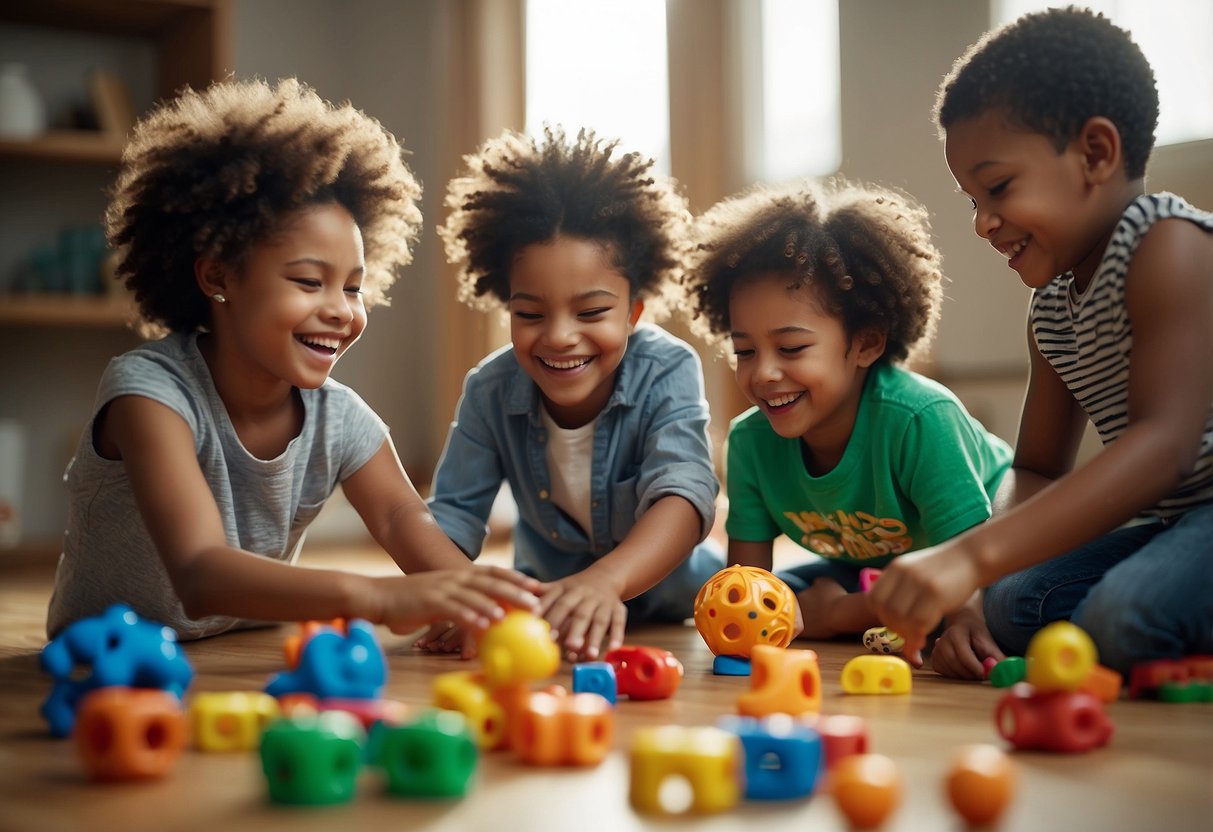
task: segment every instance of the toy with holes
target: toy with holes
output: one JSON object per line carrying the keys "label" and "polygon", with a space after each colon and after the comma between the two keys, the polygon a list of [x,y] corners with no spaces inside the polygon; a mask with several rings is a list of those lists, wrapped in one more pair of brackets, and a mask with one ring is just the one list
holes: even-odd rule
{"label": "toy with holes", "polygon": [[811,649],[788,649],[762,644],[755,646],[752,652],[753,671],[751,678],[751,690],[738,697],[737,710],[742,715],[760,717],[778,713],[797,715],[820,712],[821,703],[821,680],[817,654]]}
{"label": "toy with holes", "polygon": [[764,718],[730,716],[720,717],[717,726],[738,736],[742,747],[744,763],[744,798],[752,800],[791,800],[809,796],[815,788],[824,766],[822,739],[814,729],[786,714],[774,714]]}
{"label": "toy with holes", "polygon": [[869,745],[869,736],[866,722],[862,717],[843,714],[802,715],[801,720],[812,727],[822,739],[824,760],[827,770],[831,770],[843,759],[849,756],[868,753]]}
{"label": "toy with holes", "polygon": [[681,684],[684,674],[683,664],[671,653],[661,648],[645,646],[630,646],[626,645],[610,651],[604,656],[604,661],[613,667],[617,694],[634,701],[664,699],[673,696]]}
{"label": "toy with holes", "polygon": [[593,661],[574,665],[572,669],[572,687],[574,693],[592,693],[600,696],[613,706],[617,703],[618,687],[617,674],[614,665],[606,661]]}
{"label": "toy with holes", "polygon": [[478,652],[486,685],[491,688],[545,679],[555,674],[560,666],[560,648],[552,641],[550,625],[542,618],[524,610],[510,610],[504,617],[487,628],[480,637]]}
{"label": "toy with holes", "polygon": [[295,667],[274,677],[265,688],[266,693],[276,697],[288,694],[307,693],[322,699],[377,699],[387,679],[387,665],[373,626],[369,621],[354,619],[347,622],[344,632],[323,625],[303,643]]}
{"label": "toy with holes", "polygon": [[719,663],[725,666],[723,675],[743,675],[736,659],[749,659],[755,646],[768,645],[780,648],[786,647],[793,639],[797,601],[791,589],[767,570],[758,567],[735,565],[719,571],[700,588],[694,603],[694,621],[707,646],[715,656],[732,658]]}
{"label": "toy with holes", "polygon": [[909,664],[897,656],[875,655],[863,655],[851,659],[844,665],[840,678],[842,690],[848,694],[879,695],[897,695],[911,693],[912,679]]}
{"label": "toy with holes", "polygon": [[193,744],[198,750],[216,752],[247,751],[258,748],[261,736],[266,727],[282,715],[278,700],[268,694],[259,692],[230,691],[198,693],[191,698],[189,714]]}
{"label": "toy with holes", "polygon": [[602,762],[611,748],[614,735],[614,710],[602,695],[591,693],[569,693],[562,688],[556,687],[550,690],[531,693],[521,711],[509,719],[510,745],[523,762],[537,766],[595,766]]}
{"label": "toy with holes", "polygon": [[109,686],[92,690],[81,699],[73,734],[78,754],[93,779],[105,781],[145,779],[164,776],[176,762],[185,746],[188,732],[185,715],[180,699],[172,693],[158,689]]}
{"label": "toy with holes", "polygon": [[415,718],[400,725],[382,728],[376,742],[373,762],[384,769],[387,777],[387,789],[390,794],[407,797],[442,798],[464,797],[469,788],[479,760],[477,745],[465,719],[461,714],[447,710],[427,709]]}
{"label": "toy with holes", "polygon": [[141,618],[127,605],[117,604],[108,608],[102,615],[77,621],[67,627],[43,648],[40,657],[41,668],[54,679],[52,690],[40,709],[54,736],[65,737],[71,734],[75,722],[77,706],[84,695],[98,688],[117,686],[165,690],[180,699],[193,679],[193,669],[177,643],[176,634],[171,628]]}
{"label": "toy with holes", "polygon": [[458,712],[464,716],[471,735],[480,749],[490,751],[506,747],[508,740],[508,714],[505,706],[494,694],[494,690],[490,688],[483,673],[475,671],[453,671],[435,676],[431,686],[431,703],[436,708]]}
{"label": "toy with holes", "polygon": [[349,802],[355,794],[357,779],[362,767],[365,732],[354,716],[338,711],[277,720],[263,732],[260,747],[260,757],[271,800],[278,803],[297,805],[334,805]]}
{"label": "toy with holes", "polygon": [[1177,659],[1167,659],[1138,663],[1131,670],[1129,680],[1129,696],[1136,699],[1154,697],[1165,702],[1213,702],[1213,656],[1201,655],[1192,655]]}
{"label": "toy with holes", "polygon": [[[656,815],[709,814],[723,812],[736,805],[740,796],[740,742],[735,735],[716,727],[667,725],[640,728],[634,733],[630,753],[630,774],[629,797],[632,806],[641,812]],[[673,805],[665,786],[671,778],[678,778],[689,787],[687,805]]]}

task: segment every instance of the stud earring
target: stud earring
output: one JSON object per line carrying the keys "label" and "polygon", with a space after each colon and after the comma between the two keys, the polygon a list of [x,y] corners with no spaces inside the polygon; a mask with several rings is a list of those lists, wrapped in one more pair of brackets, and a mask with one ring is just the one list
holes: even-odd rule
{"label": "stud earring", "polygon": [[226,303],[226,298],[222,293],[218,293],[218,292],[211,295],[211,298],[215,301],[219,303]]}

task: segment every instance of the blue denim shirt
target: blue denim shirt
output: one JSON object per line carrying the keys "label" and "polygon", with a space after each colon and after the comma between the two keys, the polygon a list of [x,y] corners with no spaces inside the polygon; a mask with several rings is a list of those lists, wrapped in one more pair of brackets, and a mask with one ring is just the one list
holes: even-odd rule
{"label": "blue denim shirt", "polygon": [[[711,460],[707,429],[709,418],[700,359],[689,345],[657,327],[646,324],[634,330],[616,375],[615,390],[595,422],[591,475],[591,528],[585,531],[552,503],[539,389],[519,365],[509,345],[488,356],[467,375],[460,401],[435,473],[429,506],[442,529],[472,559],[479,555],[485,536],[491,507],[503,479],[509,482],[520,515],[514,538],[516,568],[547,581],[577,573],[614,549],[655,501],[670,495],[682,496],[698,510],[704,537],[712,526],[719,486]],[[659,585],[662,591],[646,593],[651,603],[633,607],[633,618],[681,618],[690,615],[694,594],[724,563],[718,547],[707,541],[688,554],[687,560]]]}

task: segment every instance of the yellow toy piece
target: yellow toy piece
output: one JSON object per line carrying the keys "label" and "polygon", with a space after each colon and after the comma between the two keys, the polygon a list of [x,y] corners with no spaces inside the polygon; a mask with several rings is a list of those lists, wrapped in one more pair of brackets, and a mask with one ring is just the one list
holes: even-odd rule
{"label": "yellow toy piece", "polygon": [[486,751],[505,747],[508,738],[506,709],[492,695],[482,674],[471,671],[456,671],[438,675],[433,681],[431,690],[432,704],[439,709],[457,711],[463,715],[479,748]]}
{"label": "yellow toy piece", "polygon": [[524,610],[512,610],[503,619],[489,627],[480,638],[479,651],[485,681],[489,689],[522,682],[545,679],[555,674],[561,665],[559,647],[552,641],[550,625],[544,619]]}
{"label": "yellow toy piece", "polygon": [[878,626],[866,630],[863,637],[863,644],[869,651],[879,654],[886,654],[900,653],[904,648],[905,644],[904,640],[900,635],[886,627]]}
{"label": "yellow toy piece", "polygon": [[896,656],[872,655],[862,655],[854,658],[847,662],[842,671],[841,678],[841,685],[844,692],[850,694],[908,694],[911,690],[911,672],[908,663]]}
{"label": "yellow toy piece", "polygon": [[1041,629],[1030,640],[1025,656],[1027,663],[1026,680],[1041,693],[1051,691],[1074,691],[1079,689],[1087,679],[1098,660],[1097,650],[1093,641],[1087,633],[1077,626],[1067,621],[1056,621]]}
{"label": "yellow toy piece", "polygon": [[761,644],[785,647],[792,641],[797,600],[791,589],[769,571],[758,567],[734,565],[718,572],[701,587],[694,602],[694,618],[696,626],[710,650],[716,655],[750,657],[754,646]]}
{"label": "yellow toy piece", "polygon": [[189,712],[193,744],[199,750],[217,752],[244,751],[258,749],[263,730],[282,715],[278,701],[268,694],[260,692],[235,691],[198,693],[192,697]]}
{"label": "yellow toy piece", "polygon": [[[723,812],[736,805],[740,796],[740,742],[736,735],[718,728],[705,726],[691,727],[669,725],[640,728],[634,733],[631,751],[630,800],[633,807],[642,812],[655,815],[706,814]],[[682,811],[662,801],[662,783],[670,776],[679,776],[688,783],[691,791],[689,805]]]}
{"label": "yellow toy piece", "polygon": [[821,678],[817,655],[812,649],[786,649],[769,645],[755,645],[751,657],[751,690],[738,698],[737,708],[739,713],[746,716],[761,717],[777,713],[796,715],[819,712],[821,707]]}

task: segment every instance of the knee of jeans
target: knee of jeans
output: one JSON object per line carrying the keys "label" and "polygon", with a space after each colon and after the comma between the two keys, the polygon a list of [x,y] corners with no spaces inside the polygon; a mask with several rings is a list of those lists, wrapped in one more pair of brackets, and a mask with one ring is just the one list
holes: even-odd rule
{"label": "knee of jeans", "polygon": [[1125,674],[1138,662],[1173,657],[1164,628],[1159,627],[1160,622],[1155,621],[1158,611],[1140,603],[1131,596],[1104,591],[1098,585],[1075,611],[1072,621],[1090,635],[1097,648],[1099,663]]}
{"label": "knee of jeans", "polygon": [[1041,627],[1039,603],[1033,604],[1017,576],[1013,575],[996,582],[983,592],[983,609],[987,628],[1000,647],[1008,655],[1023,656],[1032,635]]}

